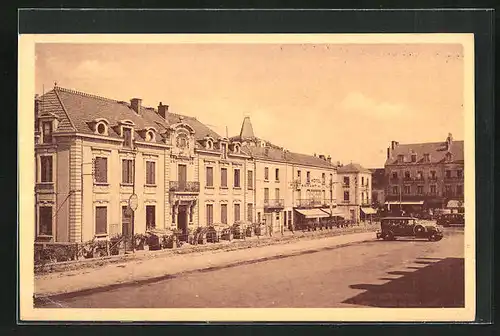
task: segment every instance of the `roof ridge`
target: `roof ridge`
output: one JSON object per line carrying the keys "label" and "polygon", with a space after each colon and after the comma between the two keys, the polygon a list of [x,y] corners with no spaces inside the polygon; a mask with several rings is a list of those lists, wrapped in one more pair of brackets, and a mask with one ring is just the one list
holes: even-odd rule
{"label": "roof ridge", "polygon": [[105,101],[114,102],[118,103],[120,101],[118,100],[100,96],[93,94],[88,93],[72,89],[65,88],[57,86],[58,87],[54,87],[54,92],[59,91],[70,93],[92,98],[101,100]]}
{"label": "roof ridge", "polygon": [[77,129],[75,125],[67,112],[66,108],[63,103],[56,90],[54,90],[54,94],[55,94],[61,106],[63,111],[67,118],[70,123],[70,124],[74,131],[77,131]]}

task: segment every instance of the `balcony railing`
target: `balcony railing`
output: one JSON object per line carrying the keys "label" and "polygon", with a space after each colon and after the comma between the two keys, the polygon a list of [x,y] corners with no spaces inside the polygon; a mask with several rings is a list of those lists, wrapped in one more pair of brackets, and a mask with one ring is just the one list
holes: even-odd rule
{"label": "balcony railing", "polygon": [[463,180],[463,176],[457,177],[459,176],[445,176],[445,181],[456,181]]}
{"label": "balcony railing", "polygon": [[200,183],[196,181],[170,181],[170,186],[169,190],[175,192],[199,192],[200,190]]}
{"label": "balcony railing", "polygon": [[47,182],[43,183],[37,183],[36,186],[35,191],[38,192],[42,192],[49,193],[54,192],[54,183],[50,182]]}
{"label": "balcony railing", "polygon": [[330,201],[319,199],[298,199],[296,204],[297,204],[298,207],[315,207],[328,206],[330,203]]}
{"label": "balcony railing", "polygon": [[438,177],[437,179],[437,176],[429,176],[428,179],[430,181],[437,181]]}
{"label": "balcony railing", "polygon": [[264,208],[284,208],[284,199],[265,199],[264,202]]}

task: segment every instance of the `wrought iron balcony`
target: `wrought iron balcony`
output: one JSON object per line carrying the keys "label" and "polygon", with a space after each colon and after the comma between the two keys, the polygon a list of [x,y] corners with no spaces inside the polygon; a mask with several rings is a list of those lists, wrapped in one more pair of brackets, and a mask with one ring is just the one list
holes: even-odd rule
{"label": "wrought iron balcony", "polygon": [[328,206],[330,203],[330,201],[319,199],[298,199],[296,203],[298,207],[304,207],[302,208],[312,207],[310,208],[315,207]]}
{"label": "wrought iron balcony", "polygon": [[437,176],[429,176],[428,179],[430,181],[437,181],[438,177],[437,179]]}
{"label": "wrought iron balcony", "polygon": [[43,182],[41,183],[37,183],[35,189],[36,192],[49,193],[53,193],[54,191],[54,183],[52,182]]}
{"label": "wrought iron balcony", "polygon": [[170,181],[170,186],[169,190],[175,192],[194,192],[198,193],[200,190],[200,183],[196,181]]}
{"label": "wrought iron balcony", "polygon": [[459,176],[445,176],[444,180],[447,181],[458,181],[463,180],[463,176],[457,177]]}
{"label": "wrought iron balcony", "polygon": [[264,208],[270,209],[271,208],[284,208],[284,199],[265,199],[264,202]]}

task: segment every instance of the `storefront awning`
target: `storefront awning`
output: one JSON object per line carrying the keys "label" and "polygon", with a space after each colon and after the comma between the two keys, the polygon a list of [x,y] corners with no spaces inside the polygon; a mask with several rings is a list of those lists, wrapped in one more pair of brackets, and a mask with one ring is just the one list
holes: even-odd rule
{"label": "storefront awning", "polygon": [[460,208],[464,207],[464,203],[462,201],[456,200],[449,200],[446,207],[449,208]]}
{"label": "storefront awning", "polygon": [[367,208],[361,208],[361,209],[363,212],[364,213],[368,215],[375,214],[378,212],[374,209],[370,207]]}
{"label": "storefront awning", "polygon": [[423,205],[424,203],[424,201],[400,201],[402,202],[396,201],[386,201],[385,204],[388,205]]}
{"label": "storefront awning", "polygon": [[304,218],[320,218],[329,217],[330,215],[320,209],[297,209],[295,210],[306,217]]}

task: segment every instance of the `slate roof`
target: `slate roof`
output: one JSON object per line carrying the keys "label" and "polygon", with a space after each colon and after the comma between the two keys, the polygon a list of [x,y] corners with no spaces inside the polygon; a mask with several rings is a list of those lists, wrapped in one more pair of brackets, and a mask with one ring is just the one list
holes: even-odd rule
{"label": "slate roof", "polygon": [[245,151],[249,153],[253,158],[266,160],[270,160],[284,162],[291,164],[307,165],[316,167],[332,169],[337,166],[321,158],[309,155],[297,153],[292,152],[281,149],[270,147],[244,146]]}
{"label": "slate roof", "polygon": [[371,171],[363,167],[359,164],[355,163],[349,163],[349,164],[342,166],[338,168],[338,173],[371,173]]}
{"label": "slate roof", "polygon": [[[442,142],[417,143],[413,144],[400,144],[396,145],[394,150],[391,151],[391,157],[385,161],[385,165],[397,164],[398,155],[403,155],[405,163],[411,163],[411,156],[412,150],[417,156],[416,163],[424,163],[424,154],[429,154],[429,159],[430,163],[436,163],[443,162],[448,151],[446,147],[446,141]],[[452,157],[451,162],[464,162],[464,140],[453,140],[450,150]]]}
{"label": "slate roof", "polygon": [[[94,119],[101,118],[107,119],[110,123],[109,136],[115,138],[120,138],[113,128],[122,120],[130,120],[135,124],[136,136],[140,139],[139,131],[148,127],[153,127],[161,133],[166,130],[169,125],[181,122],[187,123],[194,129],[196,140],[200,140],[208,135],[212,137],[216,140],[221,137],[218,134],[195,118],[174,113],[168,112],[166,120],[159,115],[156,109],[142,106],[140,115],[136,113],[127,102],[115,100],[59,87],[57,87],[40,97],[42,113],[51,112],[57,115],[60,120],[57,132],[69,131],[87,134],[94,134],[90,124]],[[161,143],[161,137],[157,137],[157,141]]]}
{"label": "slate roof", "polygon": [[249,117],[245,117],[243,123],[242,122],[242,127],[240,133],[240,138],[243,139],[255,138],[252,125]]}

